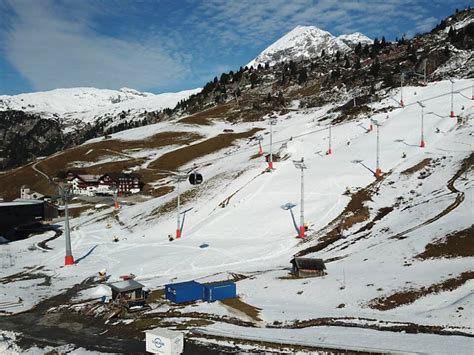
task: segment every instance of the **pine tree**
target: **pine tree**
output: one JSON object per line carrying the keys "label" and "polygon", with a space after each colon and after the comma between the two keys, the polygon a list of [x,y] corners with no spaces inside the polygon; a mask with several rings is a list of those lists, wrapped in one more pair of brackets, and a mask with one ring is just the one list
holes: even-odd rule
{"label": "pine tree", "polygon": [[306,82],[308,78],[306,69],[303,67],[300,71],[298,78],[298,84],[301,85]]}
{"label": "pine tree", "polygon": [[362,51],[362,46],[361,42],[358,42],[358,43],[355,48],[354,51],[355,54],[360,55]]}

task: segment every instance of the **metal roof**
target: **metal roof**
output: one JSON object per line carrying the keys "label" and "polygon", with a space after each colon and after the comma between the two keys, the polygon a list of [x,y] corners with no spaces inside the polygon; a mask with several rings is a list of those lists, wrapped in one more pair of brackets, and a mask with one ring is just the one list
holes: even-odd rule
{"label": "metal roof", "polygon": [[202,284],[199,283],[193,280],[189,281],[187,281],[178,283],[168,284],[164,286],[166,287],[170,287],[174,289],[187,288],[191,286],[198,286],[202,287]]}
{"label": "metal roof", "polygon": [[126,292],[132,290],[140,289],[146,287],[140,283],[136,281],[131,279],[132,280],[128,280],[115,283],[111,284],[108,284],[110,288],[118,292]]}
{"label": "metal roof", "polygon": [[23,206],[28,205],[44,204],[44,201],[40,200],[26,200],[16,199],[16,200],[9,202],[4,202],[0,201],[0,207]]}

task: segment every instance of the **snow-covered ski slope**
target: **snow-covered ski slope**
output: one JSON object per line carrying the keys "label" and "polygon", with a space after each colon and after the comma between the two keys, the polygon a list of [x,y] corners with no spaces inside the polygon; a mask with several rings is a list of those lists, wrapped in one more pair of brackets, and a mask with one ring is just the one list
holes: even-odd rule
{"label": "snow-covered ski slope", "polygon": [[[77,265],[63,269],[64,239],[59,238],[47,243],[53,250],[37,250],[31,245],[52,235],[39,236],[2,246],[2,253],[15,255],[12,263],[1,269],[1,276],[7,276],[27,266],[44,267],[41,272],[53,275],[51,287],[37,286],[42,280],[30,280],[0,285],[0,294],[31,300],[30,305],[106,268],[113,282],[123,274],[134,273],[138,280],[152,288],[169,282],[193,279],[212,280],[226,279],[229,272],[249,274],[253,276],[238,283],[238,292],[244,301],[260,309],[263,322],[287,322],[325,317],[353,317],[362,324],[378,321],[436,325],[472,334],[472,279],[451,292],[431,293],[411,303],[383,311],[368,307],[372,300],[405,289],[427,287],[472,270],[473,257],[422,260],[415,258],[428,244],[450,233],[467,228],[472,224],[472,169],[453,182],[457,194],[446,187],[465,159],[472,153],[472,105],[470,80],[456,80],[453,111],[466,119],[462,126],[449,116],[451,83],[447,81],[431,83],[426,87],[404,87],[404,108],[398,107],[392,97],[373,104],[374,110],[392,106],[393,110],[377,113],[371,118],[380,123],[380,166],[383,176],[366,205],[369,209],[369,218],[344,231],[344,236],[320,251],[310,254],[330,261],[326,277],[302,280],[286,279],[292,255],[317,243],[324,233],[317,233],[342,212],[352,197],[343,194],[348,186],[353,192],[373,183],[376,158],[376,131],[367,131],[370,121],[368,117],[334,126],[332,130],[332,155],[325,155],[328,145],[327,121],[317,122],[331,107],[295,112],[279,117],[274,129],[273,148],[289,159],[275,163],[275,171],[264,173],[266,165],[262,158],[250,159],[259,150],[255,144],[242,141],[238,145],[195,160],[206,181],[194,190],[185,182],[180,189],[193,196],[191,202],[184,200],[183,209],[194,208],[187,213],[182,238],[169,243],[168,236],[176,229],[175,193],[131,206],[123,206],[115,220],[109,209],[72,220],[72,248]],[[310,226],[306,243],[297,238],[289,213],[280,207],[288,202],[296,203],[295,216],[299,216],[300,174],[291,161],[303,158],[308,168],[305,172],[305,220]],[[409,175],[400,173],[427,158],[434,163],[427,178],[418,179],[419,171]],[[392,211],[363,233],[357,231],[373,219],[383,207],[394,207]],[[156,125],[133,129],[133,136],[147,137],[163,126]],[[244,124],[264,128],[264,149],[269,149],[269,126],[264,122]],[[419,148],[421,131],[421,108],[416,101],[424,103],[424,148]],[[157,211],[165,202],[170,207]],[[117,243],[111,241],[115,235],[121,240]],[[215,313],[223,312],[214,304]]]}

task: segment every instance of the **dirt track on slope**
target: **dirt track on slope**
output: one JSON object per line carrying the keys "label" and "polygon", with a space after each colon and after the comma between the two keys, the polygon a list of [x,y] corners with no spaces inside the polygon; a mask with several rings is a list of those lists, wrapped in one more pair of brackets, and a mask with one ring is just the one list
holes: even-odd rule
{"label": "dirt track on slope", "polygon": [[432,223],[438,220],[449,213],[455,209],[464,201],[465,197],[465,193],[459,191],[455,188],[454,183],[467,171],[473,166],[474,162],[474,153],[471,153],[471,155],[465,159],[462,163],[460,168],[452,178],[447,182],[447,187],[452,194],[456,194],[455,201],[442,211],[435,216],[417,225],[395,235],[390,238],[394,239],[405,239],[407,234]]}
{"label": "dirt track on slope", "polygon": [[462,286],[468,281],[474,278],[474,270],[461,273],[458,277],[448,279],[442,282],[426,287],[415,289],[414,288],[400,291],[388,296],[384,296],[376,298],[369,302],[369,307],[375,309],[383,311],[394,309],[400,306],[410,304],[423,297],[432,294],[436,294],[445,291],[451,291]]}
{"label": "dirt track on slope", "polygon": [[471,227],[450,234],[440,240],[427,244],[424,251],[415,257],[419,259],[442,258],[470,257],[474,256],[474,225],[469,226]]}

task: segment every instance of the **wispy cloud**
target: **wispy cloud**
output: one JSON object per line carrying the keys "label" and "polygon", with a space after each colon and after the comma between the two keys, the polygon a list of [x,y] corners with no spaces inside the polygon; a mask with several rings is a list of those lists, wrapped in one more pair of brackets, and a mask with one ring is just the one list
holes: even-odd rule
{"label": "wispy cloud", "polygon": [[15,14],[8,27],[2,29],[2,39],[5,56],[32,85],[37,91],[60,87],[81,86],[93,86],[105,88],[117,88],[123,86],[129,86],[142,89],[167,85],[184,78],[189,73],[186,64],[190,59],[176,51],[169,51],[156,35],[138,38],[117,38],[95,32],[92,17],[99,7],[83,2],[78,2],[74,8],[65,9],[50,1],[20,1],[16,0],[8,3],[10,10]]}
{"label": "wispy cloud", "polygon": [[[380,37],[384,35],[388,25],[392,30],[396,30],[399,23],[399,36],[408,30],[417,31],[427,31],[436,23],[436,19],[430,15],[430,6],[444,4],[446,0],[361,0],[357,1],[349,0],[299,0],[295,1],[277,0],[261,0],[257,2],[250,0],[229,1],[225,0],[207,0],[199,5],[193,15],[188,19],[188,23],[196,23],[209,38],[216,38],[222,41],[232,40],[243,45],[265,43],[279,35],[287,32],[297,25],[314,25],[327,30],[334,30],[340,33],[356,29],[373,37]],[[209,19],[208,23],[200,24],[198,20],[205,14]],[[233,30],[231,36],[225,32],[230,26]]]}

